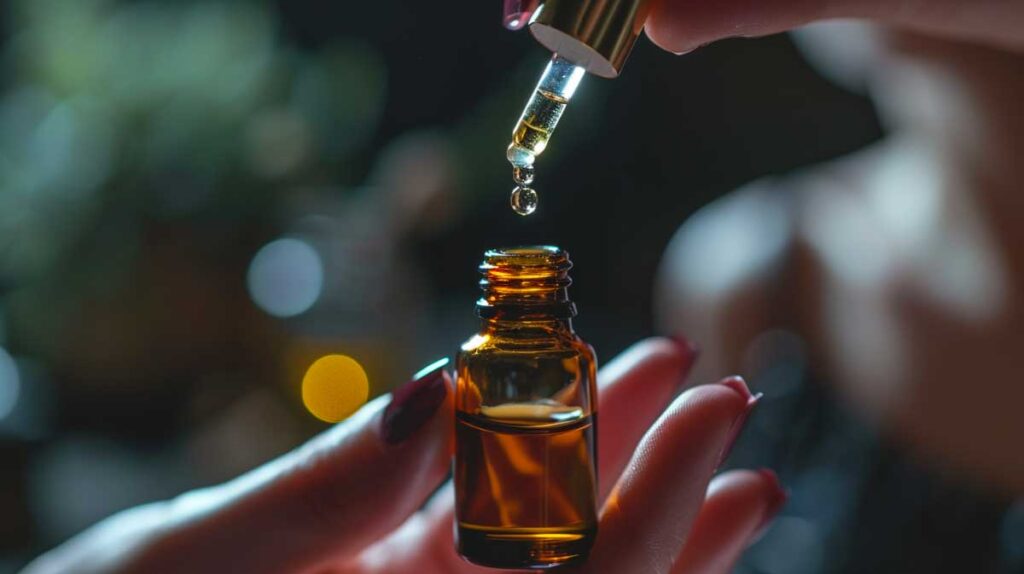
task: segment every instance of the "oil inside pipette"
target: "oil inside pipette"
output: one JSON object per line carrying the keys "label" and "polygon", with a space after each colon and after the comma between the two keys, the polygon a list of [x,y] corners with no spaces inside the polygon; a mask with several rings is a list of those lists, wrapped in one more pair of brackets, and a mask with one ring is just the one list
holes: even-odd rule
{"label": "oil inside pipette", "polygon": [[570,99],[575,92],[584,74],[584,69],[556,55],[548,64],[513,131],[512,140],[507,149],[506,156],[513,168],[513,179],[516,184],[511,197],[511,207],[518,215],[529,215],[536,210],[538,203],[538,193],[531,187],[534,177],[534,166],[536,159],[546,148],[549,140]]}

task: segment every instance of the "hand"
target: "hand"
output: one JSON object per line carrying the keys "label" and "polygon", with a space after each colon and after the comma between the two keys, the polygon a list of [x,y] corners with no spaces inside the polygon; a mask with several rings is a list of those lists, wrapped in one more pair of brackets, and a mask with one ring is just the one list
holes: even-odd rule
{"label": "hand", "polygon": [[[728,0],[713,2],[698,0],[651,0],[651,10],[646,25],[647,33],[654,43],[666,50],[679,54],[686,53],[713,41],[735,36],[752,37],[779,33],[814,22],[835,19],[865,19],[900,28],[955,38],[978,41],[1017,51],[1024,49],[1024,4],[998,0],[979,0],[968,2],[960,0],[781,0],[766,2],[750,0]],[[503,0],[503,23],[508,29],[519,30],[527,23],[539,4],[539,0]]]}
{"label": "hand", "polygon": [[[446,484],[424,508],[423,503],[446,477],[452,445],[452,383],[439,367],[393,393],[370,402],[354,416],[287,455],[223,485],[187,493],[175,499],[131,509],[106,520],[31,564],[26,574],[113,572],[210,572],[467,573],[492,571],[464,563],[454,552],[452,536],[452,485]],[[725,573],[779,508],[786,497],[771,471],[732,471],[710,479],[756,400],[739,377],[691,388],[673,400],[696,356],[689,346],[660,338],[637,343],[600,372],[599,474],[604,502],[596,545],[584,572]]]}
{"label": "hand", "polygon": [[656,0],[646,23],[647,34],[658,46],[676,53],[685,53],[710,42],[732,36],[761,36],[781,32],[817,21],[848,18],[868,19],[888,26],[952,38],[976,41],[1018,51],[1024,49],[1024,3],[995,0],[978,0],[967,2],[960,0],[780,0],[764,2],[753,0],[728,0],[713,2],[697,0]]}

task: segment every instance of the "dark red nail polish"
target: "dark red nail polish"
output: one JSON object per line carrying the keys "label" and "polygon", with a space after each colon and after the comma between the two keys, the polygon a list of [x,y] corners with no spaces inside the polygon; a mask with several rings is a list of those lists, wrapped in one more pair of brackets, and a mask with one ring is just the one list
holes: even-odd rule
{"label": "dark red nail polish", "polygon": [[670,335],[668,337],[680,350],[685,358],[686,362],[682,375],[677,383],[680,388],[684,385],[694,365],[700,357],[701,351],[699,346],[682,335]]}
{"label": "dark red nail polish", "polygon": [[716,466],[720,466],[728,457],[736,441],[743,429],[750,414],[764,395],[762,393],[752,394],[742,377],[735,376],[724,379],[718,383],[728,387],[742,396],[746,398],[746,402],[745,409],[733,423],[730,429],[727,441]]}
{"label": "dark red nail polish", "polygon": [[537,0],[504,0],[503,15],[503,25],[510,30],[518,30],[524,27],[528,22],[532,16],[537,4]]}
{"label": "dark red nail polish", "polygon": [[444,401],[448,391],[443,374],[443,369],[448,363],[448,358],[433,363],[414,375],[412,380],[392,392],[392,400],[383,413],[381,423],[381,435],[385,442],[392,445],[402,442],[427,422]]}
{"label": "dark red nail polish", "polygon": [[670,339],[680,348],[692,363],[696,362],[701,353],[701,349],[699,345],[682,335],[677,334],[667,337]]}
{"label": "dark red nail polish", "polygon": [[766,468],[762,468],[757,471],[768,482],[771,489],[769,501],[765,508],[761,523],[755,531],[755,537],[759,537],[785,504],[788,499],[788,494],[782,486],[777,475],[773,470]]}

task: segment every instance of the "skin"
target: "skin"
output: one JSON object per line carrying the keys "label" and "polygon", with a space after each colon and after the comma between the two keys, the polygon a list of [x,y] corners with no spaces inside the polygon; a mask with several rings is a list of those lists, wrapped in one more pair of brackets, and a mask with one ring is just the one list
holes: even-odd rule
{"label": "skin", "polygon": [[1005,0],[976,0],[969,2],[949,0],[725,0],[718,2],[704,2],[700,0],[656,0],[646,24],[646,32],[654,43],[673,53],[685,53],[710,42],[734,36],[753,37],[783,32],[814,22],[837,19],[858,19],[870,21],[893,28],[956,40],[969,40],[999,48],[1019,52],[1024,46],[1024,10],[1019,3]]}

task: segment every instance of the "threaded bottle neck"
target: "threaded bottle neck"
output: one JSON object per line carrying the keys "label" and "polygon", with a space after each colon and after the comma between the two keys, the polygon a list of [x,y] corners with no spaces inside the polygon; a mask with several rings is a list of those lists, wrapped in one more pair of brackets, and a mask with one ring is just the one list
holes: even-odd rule
{"label": "threaded bottle neck", "polygon": [[505,321],[537,321],[573,318],[576,314],[576,308],[568,296],[568,288],[571,282],[568,272],[572,265],[566,252],[554,246],[529,246],[488,250],[479,269],[483,277],[479,283],[485,295],[477,301],[477,313],[481,318]]}

